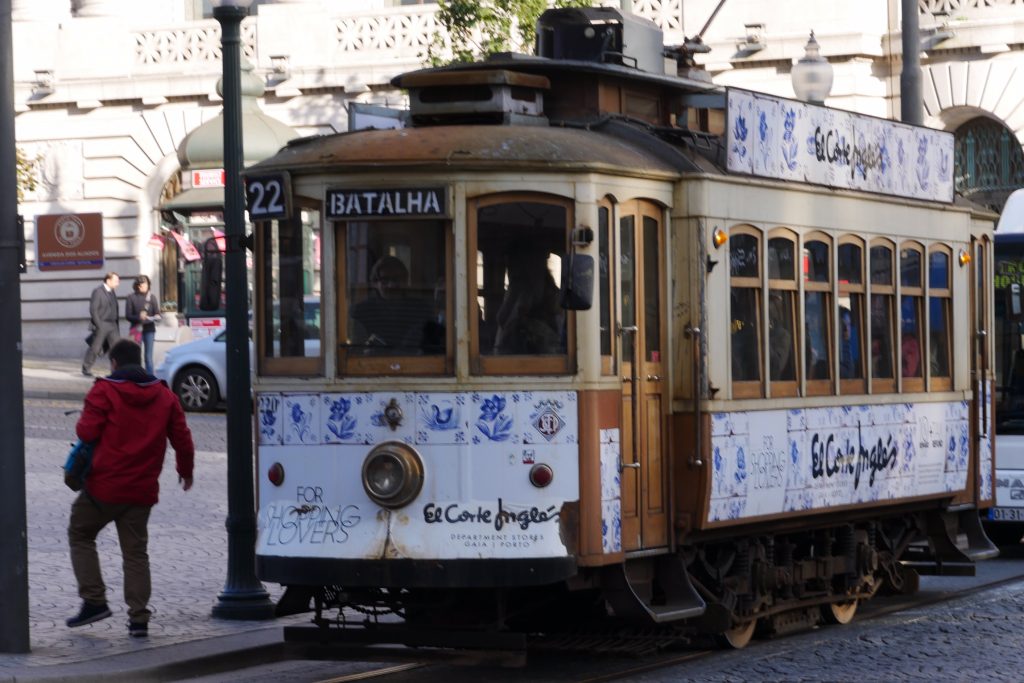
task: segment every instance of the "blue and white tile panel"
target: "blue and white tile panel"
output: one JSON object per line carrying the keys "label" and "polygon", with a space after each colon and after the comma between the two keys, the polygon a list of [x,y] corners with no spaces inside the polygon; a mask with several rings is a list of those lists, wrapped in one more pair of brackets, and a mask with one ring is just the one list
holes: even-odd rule
{"label": "blue and white tile panel", "polygon": [[[307,557],[444,559],[506,557],[556,557],[568,554],[560,533],[559,520],[563,504],[579,500],[578,406],[575,392],[464,392],[430,393],[374,392],[366,393],[263,393],[258,395],[259,491],[259,534],[257,553]],[[417,499],[401,510],[387,511],[370,501],[361,485],[361,468],[366,455],[377,443],[397,440],[411,445],[421,456],[425,469],[424,487]],[[538,462],[550,465],[555,473],[552,483],[541,490],[529,483],[529,469]],[[285,466],[285,484],[274,487],[264,472],[275,461]],[[384,409],[394,401],[404,417],[394,431],[384,417]]]}
{"label": "blue and white tile panel", "polygon": [[826,509],[844,505],[884,501],[962,490],[966,485],[968,462],[968,404],[964,402],[856,406],[712,414],[712,491],[708,514],[708,522],[742,519],[794,511]]}
{"label": "blue and white tile panel", "polygon": [[620,432],[619,428],[600,429],[600,449],[602,520],[602,552],[605,554],[621,552],[622,548],[621,537],[621,470],[619,466],[621,458],[619,438]]}

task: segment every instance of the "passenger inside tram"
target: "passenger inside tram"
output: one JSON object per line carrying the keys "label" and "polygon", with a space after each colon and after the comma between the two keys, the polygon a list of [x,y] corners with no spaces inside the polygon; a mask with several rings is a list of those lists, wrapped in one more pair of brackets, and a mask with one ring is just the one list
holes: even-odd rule
{"label": "passenger inside tram", "polygon": [[368,297],[354,306],[351,315],[353,322],[353,343],[385,348],[391,353],[410,353],[420,351],[431,316],[432,307],[429,301],[418,296],[410,289],[409,270],[401,259],[386,254],[374,264],[370,272],[371,290]]}
{"label": "passenger inside tram", "polygon": [[564,353],[565,347],[563,332],[564,313],[559,304],[560,291],[548,266],[548,251],[530,246],[520,245],[509,250],[507,266],[508,287],[496,318],[495,351],[499,354],[511,355]]}

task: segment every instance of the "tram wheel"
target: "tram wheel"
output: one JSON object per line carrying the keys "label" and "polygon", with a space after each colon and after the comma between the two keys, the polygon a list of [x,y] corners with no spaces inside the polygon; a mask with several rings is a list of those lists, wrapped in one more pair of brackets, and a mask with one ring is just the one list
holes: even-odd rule
{"label": "tram wheel", "polygon": [[745,648],[751,640],[754,634],[757,623],[757,619],[752,619],[749,621],[738,625],[718,635],[717,639],[722,646],[728,648],[737,650]]}
{"label": "tram wheel", "polygon": [[857,611],[859,602],[856,598],[845,602],[831,603],[821,607],[822,614],[825,621],[831,624],[844,625],[850,623],[853,619]]}

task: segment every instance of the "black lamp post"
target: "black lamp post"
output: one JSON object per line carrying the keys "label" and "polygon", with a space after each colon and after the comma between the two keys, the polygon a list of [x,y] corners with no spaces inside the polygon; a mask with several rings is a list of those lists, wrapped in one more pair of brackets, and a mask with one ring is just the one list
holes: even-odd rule
{"label": "black lamp post", "polygon": [[274,606],[255,573],[256,522],[254,496],[249,346],[248,331],[248,298],[245,245],[244,191],[240,174],[243,164],[241,104],[240,25],[253,0],[212,0],[214,18],[220,23],[223,65],[222,88],[223,95],[225,192],[224,216],[226,241],[225,273],[227,370],[227,420],[228,516],[226,522],[228,537],[228,572],[225,585],[211,614],[215,617],[229,619],[266,619],[274,616]]}

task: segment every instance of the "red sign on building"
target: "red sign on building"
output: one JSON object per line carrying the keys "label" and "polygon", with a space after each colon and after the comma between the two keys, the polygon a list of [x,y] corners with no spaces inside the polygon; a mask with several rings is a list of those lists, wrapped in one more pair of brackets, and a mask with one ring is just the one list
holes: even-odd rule
{"label": "red sign on building", "polygon": [[44,215],[36,217],[37,238],[37,266],[41,271],[54,270],[100,269],[104,266],[103,225],[102,213],[89,213],[87,214],[66,214]]}

